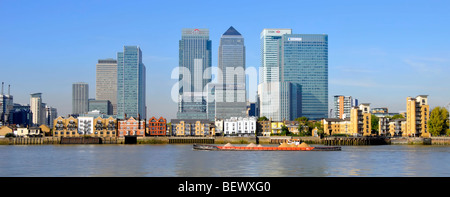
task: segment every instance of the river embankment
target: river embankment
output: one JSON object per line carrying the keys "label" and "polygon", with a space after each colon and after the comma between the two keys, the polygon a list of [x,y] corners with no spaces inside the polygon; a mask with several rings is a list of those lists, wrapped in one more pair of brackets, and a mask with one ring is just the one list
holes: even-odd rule
{"label": "river embankment", "polygon": [[99,137],[74,137],[70,138],[52,137],[22,138],[0,138],[0,145],[34,145],[57,144],[192,144],[196,143],[205,144],[248,144],[252,143],[257,144],[279,144],[293,139],[297,139],[309,144],[340,145],[344,146],[347,145],[422,145],[450,145],[450,137],[437,137],[425,138],[415,137],[375,138],[368,138],[362,137],[358,138],[352,137],[327,137],[323,138],[315,137],[304,137],[274,136],[266,137],[261,136],[241,137],[224,137],[220,136],[212,137],[162,137],[157,137],[105,137],[107,138]]}

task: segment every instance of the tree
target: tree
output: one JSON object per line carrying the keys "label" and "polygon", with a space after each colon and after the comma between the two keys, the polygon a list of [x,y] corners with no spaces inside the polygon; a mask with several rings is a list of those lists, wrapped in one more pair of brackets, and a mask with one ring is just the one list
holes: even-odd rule
{"label": "tree", "polygon": [[449,126],[448,122],[449,114],[449,113],[446,108],[437,106],[431,112],[430,117],[427,124],[429,133],[434,136],[445,135]]}
{"label": "tree", "polygon": [[378,117],[373,114],[371,116],[371,124],[372,128],[370,128],[374,131],[378,131],[379,127],[379,117]]}
{"label": "tree", "polygon": [[267,117],[263,116],[261,117],[260,117],[256,120],[259,121],[266,121],[269,119]]}
{"label": "tree", "polygon": [[290,132],[288,128],[284,125],[281,127],[281,135],[287,135],[285,136],[290,135]]}
{"label": "tree", "polygon": [[299,117],[294,120],[297,121],[299,123],[298,128],[299,133],[305,132],[308,128],[309,125],[308,124],[309,122],[307,117]]}
{"label": "tree", "polygon": [[306,117],[299,117],[294,120],[299,122],[299,123],[303,122],[304,123],[308,121],[309,119]]}
{"label": "tree", "polygon": [[5,137],[14,137],[16,136],[12,133],[9,133],[5,134]]}
{"label": "tree", "polygon": [[403,115],[399,114],[397,114],[391,117],[393,118],[390,119],[400,119],[404,118]]}

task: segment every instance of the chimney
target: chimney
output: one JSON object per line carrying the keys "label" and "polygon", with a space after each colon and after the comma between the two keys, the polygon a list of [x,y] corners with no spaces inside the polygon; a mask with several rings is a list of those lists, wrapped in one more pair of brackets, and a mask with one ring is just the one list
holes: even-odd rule
{"label": "chimney", "polygon": [[138,112],[137,122],[138,120],[138,129],[141,129],[141,123],[140,119],[140,115]]}

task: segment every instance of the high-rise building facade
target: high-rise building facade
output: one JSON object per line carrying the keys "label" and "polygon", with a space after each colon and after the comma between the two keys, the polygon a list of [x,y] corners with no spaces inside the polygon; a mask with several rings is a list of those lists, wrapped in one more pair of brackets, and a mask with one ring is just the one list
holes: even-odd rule
{"label": "high-rise building facade", "polygon": [[25,127],[28,126],[30,126],[32,123],[32,114],[30,109],[30,105],[26,105],[14,104],[14,106],[11,115],[11,124],[21,125]]}
{"label": "high-rise building facade", "polygon": [[282,53],[281,57],[281,82],[289,82],[298,87],[301,88],[301,111],[296,116],[302,116],[316,120],[328,117],[328,35],[324,34],[283,34],[281,49]]}
{"label": "high-rise building facade", "polygon": [[58,117],[57,113],[57,109],[49,106],[47,104],[45,107],[45,124],[50,127],[48,128],[53,128],[53,124],[55,119]]}
{"label": "high-rise building facade", "polygon": [[31,94],[30,103],[30,108],[32,115],[32,121],[31,119],[32,125],[40,125],[44,123],[44,117],[43,115],[44,109],[42,109],[42,93],[33,93],[35,94]]}
{"label": "high-rise building facade", "polygon": [[209,29],[200,29],[184,28],[182,31],[182,37],[179,43],[179,93],[177,118],[182,119],[208,119],[207,110],[207,84],[211,82],[211,40],[209,40]]}
{"label": "high-rise building facade", "polygon": [[[260,116],[264,116],[275,121],[281,121],[291,115],[281,110],[286,109],[286,106],[282,106],[281,100],[285,100],[280,95],[286,95],[290,93],[281,93],[287,89],[282,87],[290,86],[287,84],[282,84],[280,74],[281,52],[281,42],[283,34],[292,34],[292,29],[263,29],[260,35],[261,51],[261,63],[259,71],[259,81],[258,90],[259,114]],[[282,117],[284,113],[284,117]]]}
{"label": "high-rise building facade", "polygon": [[292,34],[292,29],[264,29],[261,33],[261,53],[260,82],[258,86],[258,92],[260,107],[260,116],[265,116],[276,121],[291,120],[301,116],[317,120],[323,118],[328,117],[328,36],[324,34]]}
{"label": "high-rise building facade", "polygon": [[110,101],[108,100],[98,100],[90,99],[89,102],[89,112],[91,112],[95,110],[99,111],[100,114],[107,115],[113,115],[113,107]]}
{"label": "high-rise building facade", "polygon": [[109,100],[113,108],[112,114],[117,115],[117,60],[113,59],[99,59],[96,68],[96,97],[95,95],[96,100]]}
{"label": "high-rise building facade", "polygon": [[343,119],[351,117],[350,116],[350,112],[353,106],[358,106],[358,101],[357,99],[353,99],[352,96],[335,95],[334,98],[334,117],[337,118]]}
{"label": "high-rise building facade", "polygon": [[8,93],[6,94],[5,95],[3,91],[4,89],[4,82],[2,82],[2,87],[0,97],[0,125],[5,125],[10,123],[11,122],[10,120],[12,116],[11,111],[12,111],[14,106],[13,101],[13,97],[14,96],[10,95],[10,86],[8,86]]}
{"label": "high-rise building facade", "polygon": [[145,66],[142,61],[142,52],[139,46],[123,46],[123,52],[118,52],[117,55],[117,118],[122,119],[126,117],[124,116],[131,117],[138,117],[138,116],[142,119],[146,119],[146,98],[145,93],[146,89],[146,70]]}
{"label": "high-rise building facade", "polygon": [[72,114],[77,114],[79,115],[84,114],[88,112],[89,91],[89,87],[87,83],[81,82],[77,82],[79,83],[74,83],[72,86]]}
{"label": "high-rise building facade", "polygon": [[225,119],[233,117],[242,117],[246,116],[246,86],[245,63],[245,46],[243,37],[235,28],[231,27],[221,36],[218,53],[218,84],[215,90],[215,113],[216,118]]}
{"label": "high-rise building facade", "polygon": [[260,81],[259,83],[268,82],[280,82],[280,72],[281,52],[280,43],[281,45],[281,40],[285,34],[292,34],[292,29],[265,29],[260,33],[261,53]]}
{"label": "high-rise building facade", "polygon": [[429,108],[427,95],[420,95],[414,98],[408,96],[406,102],[407,106],[406,117],[406,130],[403,134],[403,136],[416,137],[422,136],[423,137],[430,137],[430,134],[427,127],[428,127],[427,123],[429,120],[430,114],[430,110]]}

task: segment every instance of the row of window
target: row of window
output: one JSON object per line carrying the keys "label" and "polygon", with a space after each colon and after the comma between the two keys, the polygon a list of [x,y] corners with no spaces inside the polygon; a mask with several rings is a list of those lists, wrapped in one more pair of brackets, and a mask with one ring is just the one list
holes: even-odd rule
{"label": "row of window", "polygon": [[[66,132],[54,132],[55,135],[59,135],[58,134],[62,135],[67,134],[65,135],[70,135],[70,134],[74,135],[77,133],[73,131],[72,132],[68,132],[68,131]],[[115,135],[115,131],[111,132],[107,131],[106,134],[109,134],[107,135],[111,134]],[[102,131],[99,133],[102,135],[105,133]],[[95,134],[99,134],[97,131]]]}

